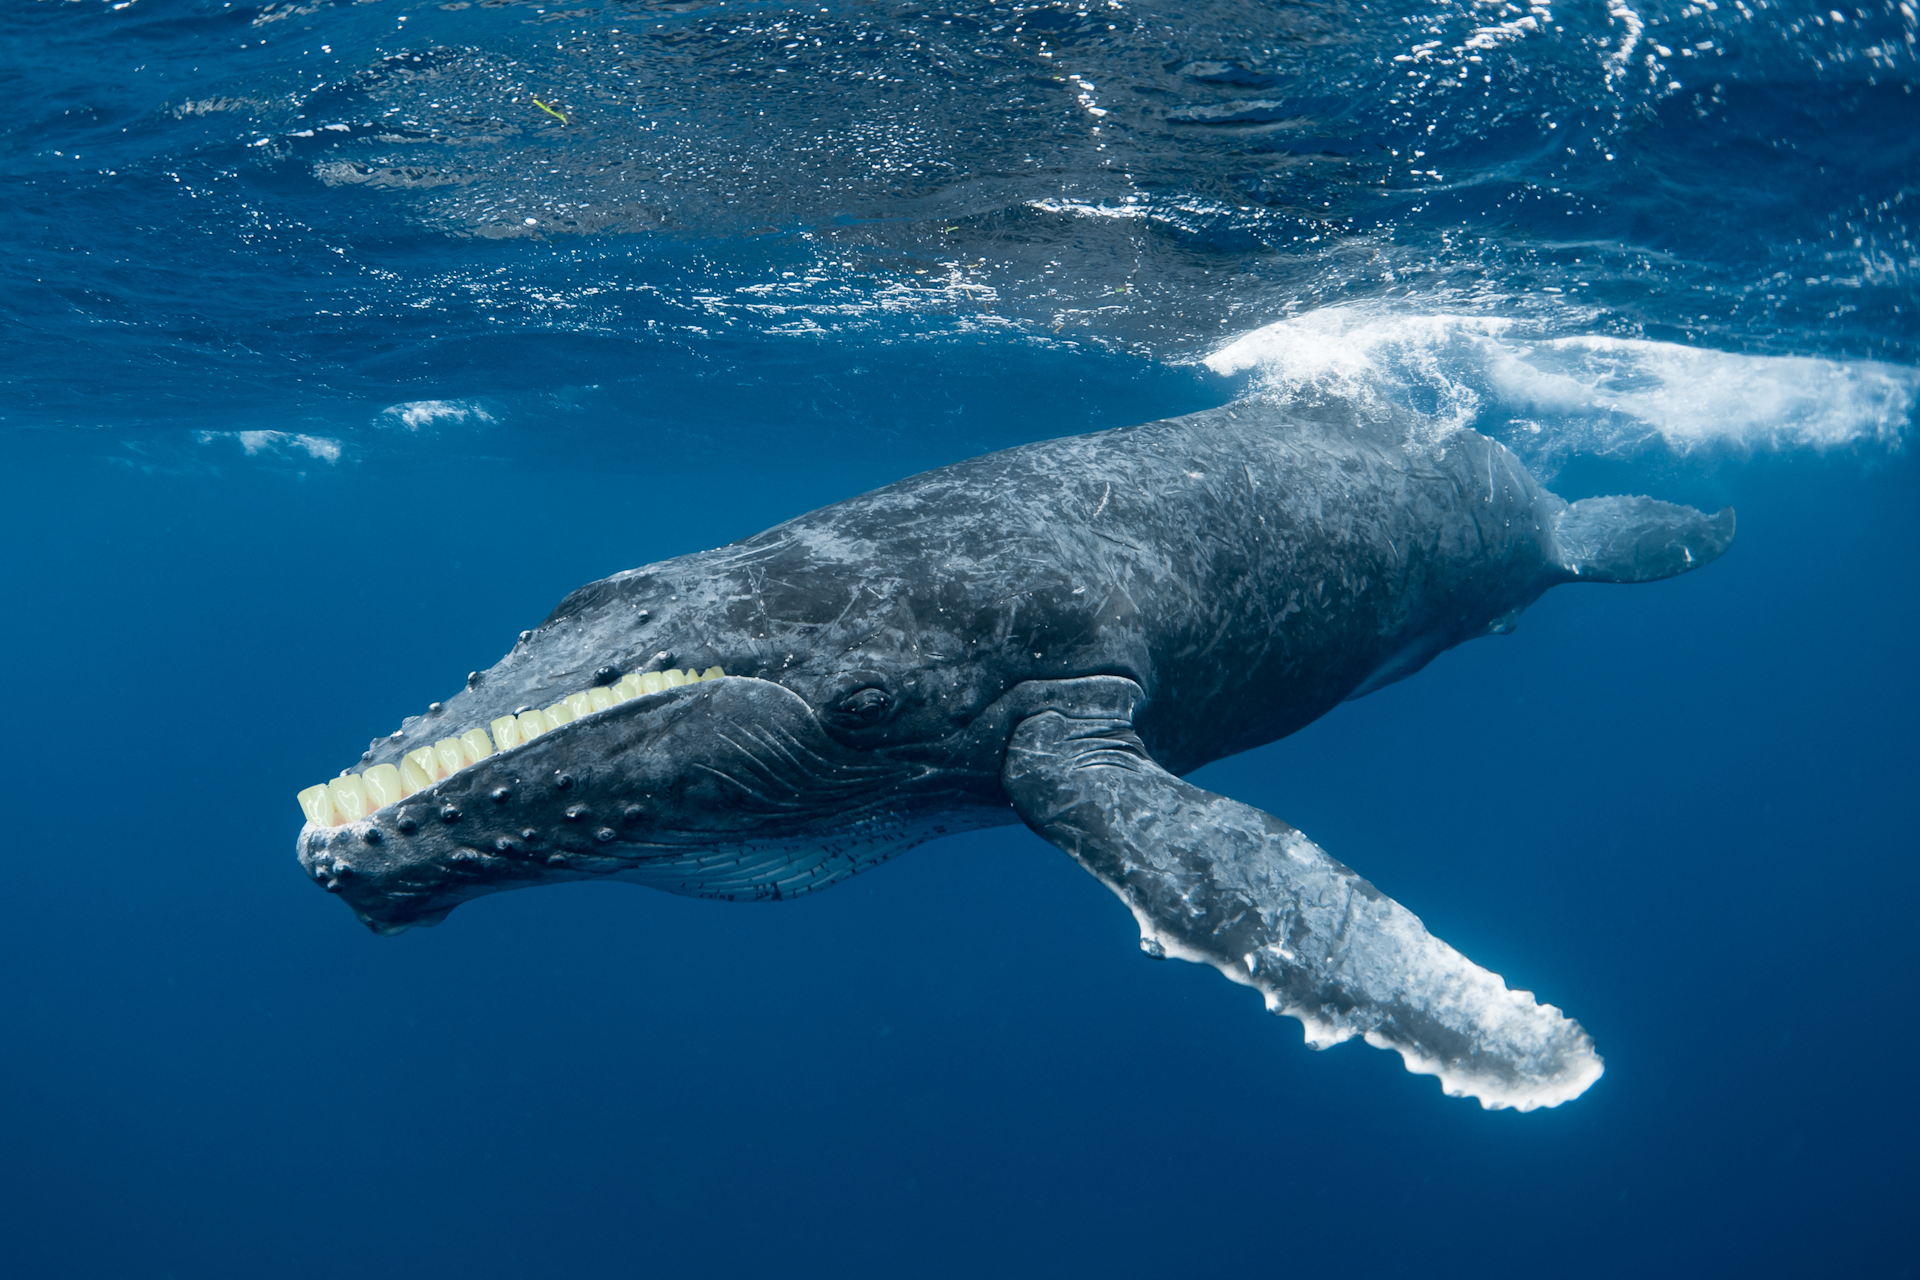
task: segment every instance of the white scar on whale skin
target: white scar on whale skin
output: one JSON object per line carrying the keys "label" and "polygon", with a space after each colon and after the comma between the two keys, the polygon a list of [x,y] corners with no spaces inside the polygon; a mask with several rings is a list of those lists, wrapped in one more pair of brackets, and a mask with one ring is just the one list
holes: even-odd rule
{"label": "white scar on whale skin", "polygon": [[505,752],[559,726],[635,698],[725,676],[723,669],[715,665],[702,673],[691,669],[630,674],[611,685],[599,686],[569,695],[551,706],[496,718],[488,729],[476,728],[407,753],[400,765],[379,764],[360,774],[346,772],[332,781],[301,790],[295,799],[311,825],[332,828],[360,820],[499,752]]}

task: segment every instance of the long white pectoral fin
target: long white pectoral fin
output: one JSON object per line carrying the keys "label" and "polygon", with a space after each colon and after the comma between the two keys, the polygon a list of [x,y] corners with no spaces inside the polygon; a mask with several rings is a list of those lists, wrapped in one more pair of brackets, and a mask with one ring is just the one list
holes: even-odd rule
{"label": "long white pectoral fin", "polygon": [[1259,810],[1191,786],[1154,764],[1131,729],[1129,706],[1112,704],[1114,688],[1132,683],[1102,678],[1098,697],[1027,717],[1014,731],[1002,773],[1006,790],[1024,821],[1111,887],[1137,916],[1147,950],[1213,965],[1229,978],[1262,991],[1269,1009],[1303,1021],[1309,1044],[1321,1048],[1359,1035],[1375,1047],[1397,1049],[1410,1071],[1437,1075],[1448,1095],[1476,1097],[1487,1109],[1552,1107],[1582,1094],[1604,1070],[1590,1037],[1556,1008],[1515,990],[1429,933],[1418,918],[1286,824]]}

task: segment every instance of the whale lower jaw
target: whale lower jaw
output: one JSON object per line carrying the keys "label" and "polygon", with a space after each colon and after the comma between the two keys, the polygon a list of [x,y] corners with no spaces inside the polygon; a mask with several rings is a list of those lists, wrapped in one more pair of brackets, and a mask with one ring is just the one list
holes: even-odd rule
{"label": "whale lower jaw", "polygon": [[384,937],[437,924],[457,905],[491,893],[549,883],[590,880],[633,884],[685,896],[730,901],[783,901],[828,887],[942,836],[1017,822],[1010,809],[964,807],[928,815],[903,816],[878,813],[837,825],[828,833],[797,833],[789,837],[702,845],[681,845],[608,841],[589,851],[502,850],[455,844],[445,855],[447,869],[409,894],[404,872],[380,865],[383,840],[367,841],[370,822],[334,829],[309,824],[300,836],[299,859],[308,873],[350,904],[364,924]]}

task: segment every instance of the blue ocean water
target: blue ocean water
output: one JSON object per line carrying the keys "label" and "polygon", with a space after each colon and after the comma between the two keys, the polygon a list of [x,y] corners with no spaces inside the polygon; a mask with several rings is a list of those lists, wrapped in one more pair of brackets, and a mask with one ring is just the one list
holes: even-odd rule
{"label": "blue ocean water", "polygon": [[[0,1253],[11,1276],[226,1276],[1426,1274],[1914,1274],[1915,840],[1919,489],[1911,439],[1920,374],[1916,8],[1728,0],[987,3],[461,2],[2,0],[7,115],[0,125],[4,660],[11,671],[0,972]],[[1197,781],[1291,820],[1476,960],[1580,1019],[1608,1061],[1604,1079],[1557,1110],[1487,1112],[1357,1042],[1319,1053],[1210,970],[1143,959],[1129,914],[1067,858],[1017,826],[937,841],[822,895],[751,906],[578,884],[483,899],[434,929],[377,939],[300,872],[294,790],[351,762],[368,735],[454,690],[586,580],[730,539],[918,470],[1017,443],[1197,410],[1244,395],[1394,401],[1504,439],[1565,497],[1631,491],[1740,512],[1733,551],[1703,572],[1651,586],[1553,591],[1506,637],[1472,643],[1283,742],[1204,768]]]}

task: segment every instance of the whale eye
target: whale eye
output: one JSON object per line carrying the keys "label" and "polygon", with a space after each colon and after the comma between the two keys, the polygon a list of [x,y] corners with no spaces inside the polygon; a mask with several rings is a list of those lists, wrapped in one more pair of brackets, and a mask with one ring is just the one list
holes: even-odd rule
{"label": "whale eye", "polygon": [[843,698],[836,709],[841,716],[859,725],[866,726],[877,724],[886,717],[891,707],[891,699],[885,691],[879,688],[868,687],[859,690]]}

